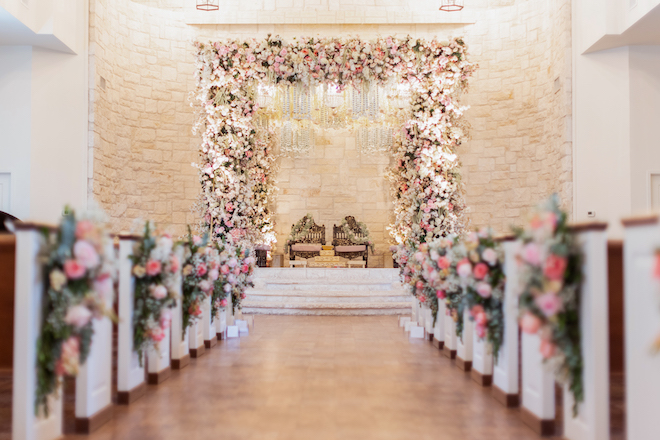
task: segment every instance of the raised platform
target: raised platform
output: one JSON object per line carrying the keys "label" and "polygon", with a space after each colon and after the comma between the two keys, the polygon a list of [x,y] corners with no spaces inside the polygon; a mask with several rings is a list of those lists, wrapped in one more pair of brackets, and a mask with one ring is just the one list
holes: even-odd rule
{"label": "raised platform", "polygon": [[357,268],[346,269],[338,268],[257,268],[254,277],[255,287],[247,291],[247,297],[243,303],[243,312],[247,314],[321,315],[390,315],[409,314],[412,300],[399,281],[399,269],[369,268],[365,269]]}

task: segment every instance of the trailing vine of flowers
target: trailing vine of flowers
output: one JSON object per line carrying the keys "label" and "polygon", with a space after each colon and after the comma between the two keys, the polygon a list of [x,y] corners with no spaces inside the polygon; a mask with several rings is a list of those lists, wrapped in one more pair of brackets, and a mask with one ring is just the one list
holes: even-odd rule
{"label": "trailing vine of flowers", "polygon": [[114,314],[106,305],[112,303],[114,292],[113,282],[114,262],[105,252],[109,236],[101,226],[89,220],[78,220],[73,211],[67,208],[55,236],[47,229],[43,230],[44,243],[41,252],[45,274],[45,293],[43,298],[41,330],[37,342],[37,378],[35,402],[35,415],[41,410],[48,415],[48,396],[55,392],[64,375],[76,376],[88,357],[94,332],[92,320],[107,317],[115,319]]}
{"label": "trailing vine of flowers", "polygon": [[171,313],[169,309],[175,307],[178,297],[177,284],[181,282],[180,269],[180,262],[173,250],[174,243],[169,235],[157,234],[151,222],[146,221],[142,238],[135,243],[132,258],[133,265],[132,272],[135,277],[133,327],[133,346],[138,355],[141,365],[143,361],[143,354],[149,347],[157,347],[159,342],[164,339],[166,335],[165,331],[171,326]]}
{"label": "trailing vine of flowers", "polygon": [[504,329],[503,301],[504,297],[505,277],[502,264],[503,254],[501,247],[494,239],[492,233],[489,229],[483,229],[477,233],[472,233],[467,236],[464,243],[468,253],[468,257],[473,266],[464,295],[466,306],[470,313],[470,319],[474,321],[476,334],[481,339],[486,339],[490,344],[496,360],[503,341]]}
{"label": "trailing vine of flowers", "polygon": [[227,262],[230,272],[226,277],[231,286],[232,300],[234,309],[242,310],[242,300],[246,298],[246,289],[254,286],[252,278],[256,264],[256,258],[252,255],[253,251],[248,247],[240,243],[234,247],[234,253]]}
{"label": "trailing vine of flowers", "polygon": [[358,38],[301,38],[289,43],[270,35],[264,40],[229,40],[205,43],[196,41],[197,90],[194,94],[200,111],[195,130],[202,132],[199,167],[205,218],[214,234],[227,235],[234,242],[242,240],[272,244],[275,240],[268,205],[274,195],[273,172],[269,130],[255,121],[259,109],[255,99],[257,84],[331,84],[339,90],[365,83],[385,84],[392,81],[408,84],[411,89],[411,108],[394,151],[396,166],[389,172],[395,195],[395,221],[390,230],[397,243],[411,246],[449,234],[461,232],[465,226],[465,206],[455,148],[466,138],[466,126],[461,119],[464,109],[458,100],[476,66],[468,61],[466,45],[461,38],[446,41],[385,37],[367,42]]}
{"label": "trailing vine of flowers", "polygon": [[186,329],[199,320],[203,312],[202,309],[203,302],[214,290],[214,284],[219,276],[218,268],[214,266],[213,262],[209,260],[209,255],[211,248],[207,247],[208,239],[208,234],[203,237],[192,234],[188,227],[188,234],[185,238],[183,245],[184,247],[184,260],[182,272],[183,277],[182,290],[182,333],[184,338]]}
{"label": "trailing vine of flowers", "polygon": [[374,252],[374,244],[370,236],[368,228],[366,224],[362,222],[356,221],[357,226],[360,228],[360,232],[361,236],[357,236],[353,230],[349,225],[345,217],[342,221],[341,226],[343,231],[346,235],[347,239],[353,243],[359,244],[363,244],[367,246],[371,249],[372,255]]}
{"label": "trailing vine of flowers", "polygon": [[575,403],[572,411],[577,414],[577,405],[584,400],[583,379],[583,363],[581,351],[580,314],[580,287],[582,279],[581,263],[583,258],[580,249],[567,225],[567,214],[561,210],[558,196],[555,194],[540,206],[526,228],[515,231],[523,246],[519,255],[521,287],[520,302],[520,323],[523,331],[529,334],[538,334],[541,339],[540,351],[544,359],[553,362],[556,366],[560,375],[567,378]]}
{"label": "trailing vine of flowers", "polygon": [[309,234],[311,229],[315,223],[312,214],[308,213],[293,225],[289,236],[287,242],[287,246],[304,240]]}

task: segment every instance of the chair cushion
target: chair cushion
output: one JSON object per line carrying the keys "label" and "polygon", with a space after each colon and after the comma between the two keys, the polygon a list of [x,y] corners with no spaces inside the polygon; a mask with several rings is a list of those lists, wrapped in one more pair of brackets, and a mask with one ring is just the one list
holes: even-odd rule
{"label": "chair cushion", "polygon": [[271,250],[271,246],[263,244],[260,244],[255,246],[255,250],[264,250],[269,251]]}
{"label": "chair cushion", "polygon": [[292,251],[311,252],[319,252],[322,250],[322,246],[319,244],[308,244],[298,243],[292,245],[291,248]]}
{"label": "chair cushion", "polygon": [[366,245],[353,245],[349,246],[336,246],[335,249],[336,252],[358,252],[365,251],[366,249]]}

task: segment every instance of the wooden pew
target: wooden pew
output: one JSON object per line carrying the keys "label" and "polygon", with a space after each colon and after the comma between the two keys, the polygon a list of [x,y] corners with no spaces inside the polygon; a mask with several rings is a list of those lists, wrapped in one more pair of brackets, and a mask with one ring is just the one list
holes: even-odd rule
{"label": "wooden pew", "polygon": [[658,215],[625,219],[624,247],[625,339],[626,433],[628,439],[641,440],[656,440],[660,431],[660,418],[657,413],[660,406],[660,354],[652,353],[652,346],[660,328],[660,282],[653,278],[655,255],[660,246],[660,219]]}

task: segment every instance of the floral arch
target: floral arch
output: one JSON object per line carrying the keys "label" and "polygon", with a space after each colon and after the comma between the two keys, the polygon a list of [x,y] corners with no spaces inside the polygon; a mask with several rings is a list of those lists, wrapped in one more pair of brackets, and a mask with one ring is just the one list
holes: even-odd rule
{"label": "floral arch", "polygon": [[353,38],[304,38],[288,43],[276,36],[260,40],[228,40],[208,43],[196,42],[197,87],[195,97],[199,105],[199,116],[195,129],[202,133],[200,179],[202,187],[201,204],[205,223],[216,236],[236,241],[272,244],[275,240],[268,204],[274,198],[273,169],[275,159],[272,152],[273,132],[266,124],[259,123],[260,106],[257,101],[258,84],[282,86],[295,85],[315,86],[331,84],[338,90],[370,84],[384,85],[393,82],[409,84],[411,101],[400,117],[400,129],[395,130],[392,152],[396,163],[389,173],[394,199],[395,222],[390,227],[390,233],[397,243],[415,247],[422,242],[463,230],[466,222],[466,211],[456,150],[466,136],[459,98],[476,66],[467,60],[467,48],[461,38],[445,41],[387,37],[369,41]]}

